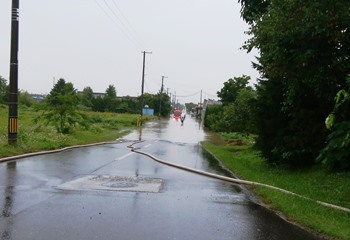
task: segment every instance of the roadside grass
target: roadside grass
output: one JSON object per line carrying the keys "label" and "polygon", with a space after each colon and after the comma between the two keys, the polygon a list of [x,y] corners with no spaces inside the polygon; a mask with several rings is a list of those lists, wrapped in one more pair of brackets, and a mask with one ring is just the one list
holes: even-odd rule
{"label": "roadside grass", "polygon": [[[23,106],[19,107],[18,118],[18,126],[17,143],[15,146],[7,144],[7,136],[8,108],[4,105],[0,105],[0,158],[3,157],[10,156],[39,151],[56,149],[68,146],[92,143],[106,141],[114,140],[126,134],[136,127],[138,115],[134,114],[103,113],[83,111],[87,118],[89,129],[78,128],[80,127],[75,128],[71,134],[63,134],[57,133],[54,127],[41,124],[33,121],[40,113],[35,111],[31,108],[28,108]],[[155,118],[151,116],[144,116],[143,120],[144,122]]]}
{"label": "roadside grass", "polygon": [[310,200],[305,199],[262,187],[256,186],[249,186],[250,189],[261,198],[263,202],[271,208],[282,213],[290,221],[303,225],[317,233],[331,237],[335,239],[350,239],[350,213],[329,208],[316,203],[316,200],[321,201],[348,208],[350,208],[350,173],[332,173],[319,166],[309,170],[290,171],[285,169],[278,168],[267,165],[263,158],[260,156],[259,151],[253,149],[251,144],[238,146],[234,146],[225,144],[220,145],[207,142],[203,142],[202,146],[216,157],[228,168],[240,178],[246,180],[273,185],[312,199]]}

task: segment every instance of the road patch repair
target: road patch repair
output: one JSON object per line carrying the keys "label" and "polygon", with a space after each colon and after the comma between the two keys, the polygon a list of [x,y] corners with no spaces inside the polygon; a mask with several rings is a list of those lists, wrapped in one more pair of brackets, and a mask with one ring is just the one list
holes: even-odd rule
{"label": "road patch repair", "polygon": [[163,183],[163,179],[153,178],[129,177],[121,176],[99,175],[89,175],[65,183],[58,186],[57,188],[63,190],[93,191],[112,191],[135,192],[139,192],[158,193],[162,187]]}

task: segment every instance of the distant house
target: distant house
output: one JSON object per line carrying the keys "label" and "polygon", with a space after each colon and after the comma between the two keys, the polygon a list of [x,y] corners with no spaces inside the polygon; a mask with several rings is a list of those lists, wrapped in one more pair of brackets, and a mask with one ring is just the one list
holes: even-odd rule
{"label": "distant house", "polygon": [[203,118],[204,118],[207,107],[208,108],[215,105],[221,105],[222,103],[221,101],[217,101],[212,99],[205,99],[203,103],[202,105],[201,103],[200,113],[200,117]]}
{"label": "distant house", "polygon": [[38,102],[42,102],[47,96],[48,95],[42,94],[29,94],[29,96],[33,99]]}
{"label": "distant house", "polygon": [[[103,98],[106,94],[105,93],[93,92],[92,95],[94,98],[98,98],[99,97]],[[83,95],[83,91],[77,91],[77,93],[80,97],[81,96]]]}

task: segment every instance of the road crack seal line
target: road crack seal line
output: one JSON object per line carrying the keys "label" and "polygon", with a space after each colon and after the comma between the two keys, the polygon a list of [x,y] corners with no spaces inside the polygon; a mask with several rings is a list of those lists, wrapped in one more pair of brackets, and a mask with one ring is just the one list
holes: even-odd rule
{"label": "road crack seal line", "polygon": [[313,199],[281,188],[266,184],[262,183],[244,180],[243,180],[236,178],[232,178],[211,173],[196,169],[177,164],[166,161],[158,158],[148,153],[141,151],[140,148],[134,147],[135,144],[142,143],[139,141],[137,141],[128,146],[127,147],[131,149],[131,151],[139,154],[144,155],[160,163],[180,169],[187,171],[205,176],[212,178],[221,180],[232,183],[256,186],[260,186],[268,188],[275,190],[294,196],[317,203],[326,207],[346,212],[350,212],[350,209],[340,206]]}

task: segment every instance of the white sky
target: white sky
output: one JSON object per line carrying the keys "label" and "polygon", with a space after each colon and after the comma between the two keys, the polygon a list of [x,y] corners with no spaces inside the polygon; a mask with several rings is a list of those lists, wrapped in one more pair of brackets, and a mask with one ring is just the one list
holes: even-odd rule
{"label": "white sky", "polygon": [[[49,93],[55,79],[64,78],[67,82],[71,82],[78,91],[89,85],[96,92],[105,92],[108,85],[113,84],[116,88],[118,96],[136,96],[141,94],[142,60],[142,51],[153,52],[146,55],[145,92],[157,93],[161,85],[161,76],[167,76],[164,81],[165,90],[177,95],[178,102],[199,102],[201,89],[203,92],[202,98],[216,98],[216,92],[222,88],[224,82],[231,78],[245,74],[251,76],[254,83],[259,74],[251,67],[251,61],[255,61],[255,56],[239,49],[249,37],[243,33],[249,28],[240,17],[240,5],[237,0],[85,0],[20,0],[19,89],[34,93]],[[12,0],[0,0],[0,75],[9,80],[11,10]]]}

